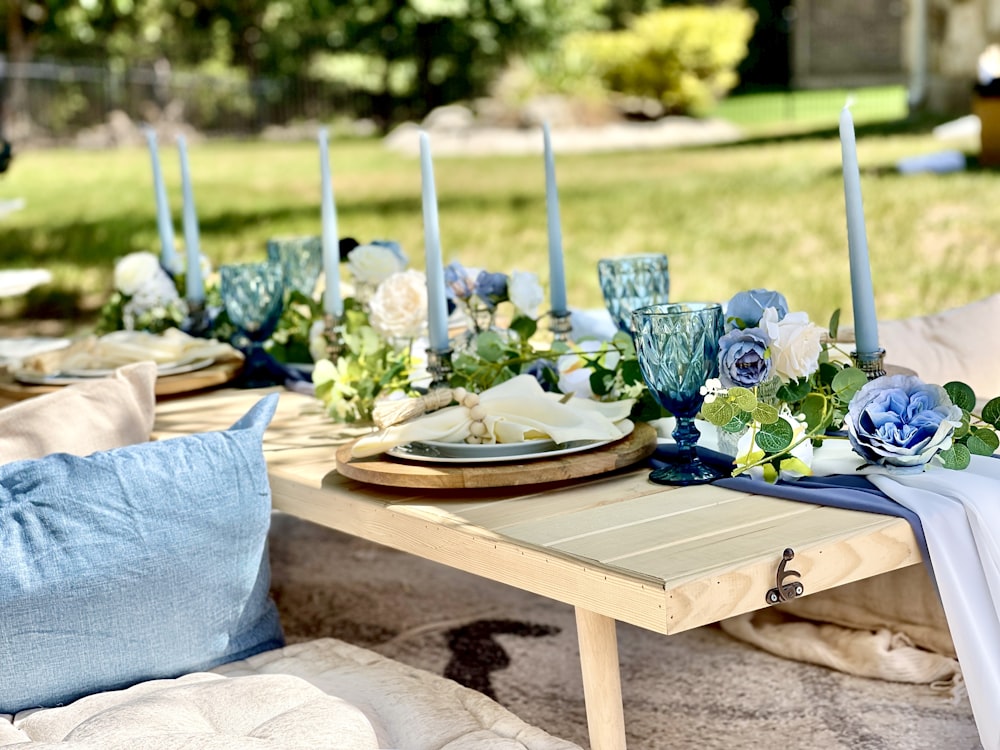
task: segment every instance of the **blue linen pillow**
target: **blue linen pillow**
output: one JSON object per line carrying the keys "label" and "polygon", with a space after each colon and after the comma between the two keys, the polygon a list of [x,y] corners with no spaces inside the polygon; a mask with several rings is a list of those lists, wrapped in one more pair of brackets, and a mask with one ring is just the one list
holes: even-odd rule
{"label": "blue linen pillow", "polygon": [[269,596],[270,573],[266,543],[272,509],[261,438],[275,411],[278,395],[271,393],[228,430],[151,442],[78,457],[63,453],[0,465],[0,713],[64,704],[88,694],[206,669],[284,645],[277,610]]}

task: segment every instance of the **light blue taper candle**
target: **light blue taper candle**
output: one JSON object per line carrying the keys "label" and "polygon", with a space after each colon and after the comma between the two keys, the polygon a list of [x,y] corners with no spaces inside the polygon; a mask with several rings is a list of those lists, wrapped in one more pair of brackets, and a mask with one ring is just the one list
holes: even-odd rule
{"label": "light blue taper candle", "polygon": [[550,277],[550,296],[552,312],[557,315],[563,315],[568,312],[566,294],[559,206],[549,124],[543,122],[547,218]]}
{"label": "light blue taper candle", "polygon": [[201,256],[198,223],[191,184],[185,138],[180,134],[177,138],[177,143],[180,159],[183,202],[183,227],[186,250],[186,298],[191,302],[203,302],[205,297],[201,268]]}
{"label": "light blue taper candle", "polygon": [[858,353],[876,353],[879,349],[877,322],[861,192],[854,127],[848,104],[843,108],[840,116],[839,127],[842,149],[842,165],[844,185],[855,336],[855,348]]}
{"label": "light blue taper candle", "polygon": [[339,251],[339,242],[336,211],[329,160],[328,143],[328,132],[326,128],[320,128],[318,135],[320,158],[321,180],[322,259],[326,283],[323,298],[323,310],[327,314],[339,317],[343,314],[343,303],[340,290]]}
{"label": "light blue taper candle", "polygon": [[447,321],[447,305],[444,280],[444,271],[441,252],[436,193],[429,140],[426,132],[421,131],[419,135],[422,185],[422,202],[425,240],[425,266],[427,279],[429,347],[433,351],[445,351],[449,349],[449,341]]}
{"label": "light blue taper candle", "polygon": [[146,128],[145,133],[151,157],[155,197],[157,213],[157,223],[161,246],[160,263],[163,268],[173,275],[179,270],[176,266],[176,252],[174,244],[174,234],[172,221],[158,154],[156,132],[151,128]]}

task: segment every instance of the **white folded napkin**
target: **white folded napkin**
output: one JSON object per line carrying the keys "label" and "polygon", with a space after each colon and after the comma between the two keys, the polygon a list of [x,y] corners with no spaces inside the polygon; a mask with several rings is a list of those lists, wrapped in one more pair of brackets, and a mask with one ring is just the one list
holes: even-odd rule
{"label": "white folded napkin", "polygon": [[23,367],[30,371],[47,374],[71,370],[93,370],[110,369],[140,361],[152,361],[160,365],[186,363],[201,359],[224,361],[243,358],[241,354],[230,345],[215,340],[193,337],[176,328],[171,328],[159,334],[137,331],[116,331],[99,337],[91,336],[75,341],[67,347],[23,359]]}
{"label": "white folded napkin", "polygon": [[[561,403],[562,395],[544,392],[536,379],[527,375],[520,375],[479,394],[480,413],[475,413],[466,405],[453,405],[364,437],[355,444],[351,452],[354,457],[370,456],[407,443],[418,441],[463,442],[470,436],[473,422],[481,421],[487,430],[482,442],[493,443],[509,443],[547,437],[560,444],[581,440],[615,440],[626,434],[615,423],[627,418],[635,401],[599,402],[588,399],[572,398],[566,403]],[[472,417],[482,416],[480,421]]]}

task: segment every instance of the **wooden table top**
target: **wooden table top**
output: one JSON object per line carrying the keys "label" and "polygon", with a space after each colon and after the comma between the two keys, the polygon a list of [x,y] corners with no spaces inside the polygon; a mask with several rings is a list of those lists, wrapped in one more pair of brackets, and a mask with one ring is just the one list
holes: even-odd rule
{"label": "wooden table top", "polygon": [[[795,556],[787,568],[799,571],[806,595],[919,562],[921,556],[911,529],[904,519],[736,492],[708,485],[673,489],[649,482],[643,464],[590,478],[526,487],[443,490],[382,487],[345,478],[336,472],[336,449],[365,430],[336,424],[323,415],[318,400],[282,390],[277,413],[264,439],[275,508],[335,529],[661,633],[676,633],[766,606],[765,594],[774,584],[784,548],[793,548]],[[159,404],[155,434],[160,438],[229,427],[265,392],[225,390]]]}

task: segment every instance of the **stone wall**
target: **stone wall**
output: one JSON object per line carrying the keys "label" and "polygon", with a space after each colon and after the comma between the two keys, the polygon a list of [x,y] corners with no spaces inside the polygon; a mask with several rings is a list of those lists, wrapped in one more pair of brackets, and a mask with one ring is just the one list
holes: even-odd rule
{"label": "stone wall", "polygon": [[793,51],[793,84],[805,88],[903,83],[911,86],[911,92],[923,98],[915,104],[930,112],[945,114],[964,114],[970,111],[972,87],[975,81],[979,54],[989,45],[1000,42],[1000,0],[794,0]]}

